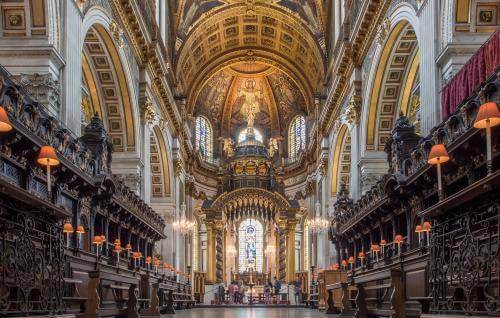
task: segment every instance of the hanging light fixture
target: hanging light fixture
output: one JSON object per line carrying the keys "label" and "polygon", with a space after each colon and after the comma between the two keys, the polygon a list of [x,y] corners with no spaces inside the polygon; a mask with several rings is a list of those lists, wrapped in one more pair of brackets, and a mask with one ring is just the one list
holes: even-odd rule
{"label": "hanging light fixture", "polygon": [[50,199],[51,189],[51,183],[50,176],[51,176],[50,172],[51,166],[56,166],[60,164],[60,162],[55,152],[54,148],[48,145],[41,147],[37,160],[37,163],[43,166],[46,166],[47,172],[47,186],[49,197]]}
{"label": "hanging light fixture", "polygon": [[441,164],[442,164],[446,162],[450,159],[449,155],[444,145],[442,144],[437,144],[433,146],[432,146],[431,150],[429,154],[428,161],[429,164],[438,166],[437,167],[438,187],[438,193],[439,199],[440,201],[443,197],[442,191]]}
{"label": "hanging light fixture", "polygon": [[320,233],[324,231],[329,227],[329,223],[327,219],[323,218],[321,215],[321,205],[319,201],[315,203],[315,217],[312,219],[308,220],[308,224],[313,234],[314,233]]}
{"label": "hanging light fixture", "polygon": [[0,105],[0,133],[5,133],[11,131],[13,127],[8,117],[8,115],[4,107]]}
{"label": "hanging light fixture", "polygon": [[195,224],[195,223],[191,221],[186,218],[186,206],[184,202],[181,206],[180,218],[173,222],[173,227],[175,231],[183,235],[187,235],[191,233]]}
{"label": "hanging light fixture", "polygon": [[477,129],[485,129],[486,131],[487,160],[487,168],[488,174],[492,174],[492,159],[491,132],[491,128],[500,125],[500,112],[498,106],[495,102],[488,102],[481,105],[480,107],[473,125]]}

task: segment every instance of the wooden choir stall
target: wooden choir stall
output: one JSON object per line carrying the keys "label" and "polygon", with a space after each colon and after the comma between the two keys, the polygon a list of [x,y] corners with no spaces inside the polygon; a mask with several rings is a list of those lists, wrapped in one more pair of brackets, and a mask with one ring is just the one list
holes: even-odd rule
{"label": "wooden choir stall", "polygon": [[96,114],[79,139],[74,137],[21,88],[13,82],[5,69],[0,68],[0,105],[6,116],[1,124],[0,141],[0,267],[3,276],[0,282],[1,299],[0,316],[9,316],[69,314],[88,317],[119,316],[127,317],[158,316],[162,313],[174,313],[176,308],[191,308],[194,303],[191,291],[190,273],[175,271],[153,254],[155,242],[165,238],[163,218],[159,215],[111,172],[113,148],[102,122]]}
{"label": "wooden choir stall", "polygon": [[416,135],[414,128],[403,115],[398,119],[386,146],[389,168],[389,172],[357,201],[350,199],[345,185],[339,192],[329,236],[337,251],[339,265],[347,274],[346,280],[324,285],[327,293],[327,313],[336,313],[340,317],[419,317],[423,314],[452,314],[482,316],[497,316],[500,303],[498,271],[500,196],[500,125],[491,129],[491,138],[486,136],[487,132],[483,125],[487,111],[498,114],[498,102],[500,98],[500,68],[468,98],[443,122],[434,128],[428,136]]}

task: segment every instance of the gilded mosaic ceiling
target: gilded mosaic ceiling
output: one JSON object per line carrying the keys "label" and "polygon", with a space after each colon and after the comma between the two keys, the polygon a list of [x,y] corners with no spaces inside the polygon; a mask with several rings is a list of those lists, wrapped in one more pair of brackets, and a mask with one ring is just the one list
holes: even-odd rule
{"label": "gilded mosaic ceiling", "polygon": [[229,136],[236,138],[238,132],[246,126],[246,118],[242,109],[245,98],[244,93],[248,91],[256,92],[260,109],[255,118],[256,128],[267,136],[285,136],[288,124],[296,114],[307,114],[307,104],[303,94],[297,85],[287,74],[276,68],[260,63],[254,63],[240,62],[217,72],[204,85],[196,99],[193,115],[202,115],[208,118],[212,123],[216,136]]}
{"label": "gilded mosaic ceiling", "polygon": [[[303,100],[302,105],[294,105],[295,110],[312,104],[314,94],[322,90],[326,58],[323,31],[321,0],[185,0],[181,4],[181,15],[177,31],[178,36],[177,49],[176,73],[179,80],[179,90],[186,95],[188,108],[191,113],[198,111],[200,106],[197,97],[208,93],[207,82],[216,80],[219,91],[232,91],[227,85],[239,85],[244,82],[234,79],[228,70],[237,71],[234,65],[251,64],[267,67],[272,72],[255,79],[255,85],[270,97],[276,90],[281,93],[275,82],[290,83],[280,85],[297,91]],[[218,118],[222,119],[222,114],[229,116],[227,112],[223,112],[222,100],[225,95],[213,91],[209,94],[220,97],[204,112],[217,114]],[[262,120],[273,122],[273,108],[287,114],[287,108],[279,104],[275,105],[271,104],[262,107],[271,110]],[[279,131],[283,127],[281,123],[268,126]],[[231,127],[238,124],[237,117],[230,116],[233,120]],[[276,103],[274,97],[267,100]],[[228,128],[220,126],[221,131]]]}

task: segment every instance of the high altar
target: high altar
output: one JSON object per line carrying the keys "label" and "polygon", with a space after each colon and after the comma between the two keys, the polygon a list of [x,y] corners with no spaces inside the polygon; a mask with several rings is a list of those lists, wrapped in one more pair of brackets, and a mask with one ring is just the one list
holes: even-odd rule
{"label": "high altar", "polygon": [[[264,285],[265,281],[277,278],[283,282],[292,282],[295,278],[295,252],[295,230],[298,223],[304,221],[306,216],[296,200],[287,199],[284,192],[283,173],[282,168],[276,168],[273,159],[276,149],[271,141],[267,148],[256,136],[253,125],[253,119],[259,108],[254,96],[253,87],[250,83],[240,94],[245,97],[246,110],[244,114],[247,118],[246,138],[236,144],[234,148],[232,140],[224,140],[225,160],[219,173],[219,179],[217,187],[217,195],[211,200],[205,200],[201,208],[197,212],[197,218],[204,220],[207,232],[207,283],[229,282],[233,280],[249,282],[249,268],[253,269],[253,280],[256,285]],[[307,258],[303,255],[300,259]]]}

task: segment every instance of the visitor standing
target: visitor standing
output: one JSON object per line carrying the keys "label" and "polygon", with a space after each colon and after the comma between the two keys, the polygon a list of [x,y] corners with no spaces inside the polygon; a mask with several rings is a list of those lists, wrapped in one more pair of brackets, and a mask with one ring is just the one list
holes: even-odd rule
{"label": "visitor standing", "polygon": [[301,288],[302,288],[301,284],[301,280],[297,277],[295,281],[294,282],[294,288],[295,302],[297,305],[301,303],[302,302],[301,295]]}
{"label": "visitor standing", "polygon": [[276,296],[277,303],[279,303],[279,297],[281,289],[281,283],[279,279],[275,277],[274,292]]}

